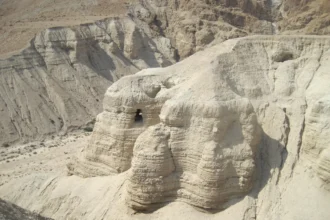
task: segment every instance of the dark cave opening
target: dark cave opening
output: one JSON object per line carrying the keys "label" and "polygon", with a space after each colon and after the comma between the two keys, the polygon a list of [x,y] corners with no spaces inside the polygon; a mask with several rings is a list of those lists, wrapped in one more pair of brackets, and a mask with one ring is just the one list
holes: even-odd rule
{"label": "dark cave opening", "polygon": [[137,109],[135,117],[135,122],[138,123],[143,123],[143,122],[142,110],[141,109]]}

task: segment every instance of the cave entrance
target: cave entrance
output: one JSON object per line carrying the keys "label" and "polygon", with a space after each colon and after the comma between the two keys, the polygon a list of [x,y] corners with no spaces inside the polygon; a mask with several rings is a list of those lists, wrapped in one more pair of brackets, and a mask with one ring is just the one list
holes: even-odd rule
{"label": "cave entrance", "polygon": [[137,109],[135,117],[135,123],[143,123],[143,119],[142,110],[141,109]]}

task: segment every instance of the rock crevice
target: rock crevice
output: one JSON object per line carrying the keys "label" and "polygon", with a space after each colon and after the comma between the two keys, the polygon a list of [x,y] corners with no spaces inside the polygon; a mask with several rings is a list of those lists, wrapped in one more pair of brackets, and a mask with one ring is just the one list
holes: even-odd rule
{"label": "rock crevice", "polygon": [[[299,158],[298,154],[301,148],[304,155],[312,157],[318,161],[314,166],[319,176],[327,181],[327,145],[314,140],[315,132],[322,136],[326,128],[327,100],[327,86],[323,84],[325,90],[315,90],[316,82],[323,77],[327,77],[325,69],[328,64],[314,58],[322,56],[324,61],[330,47],[329,37],[295,37],[283,36],[273,37],[259,36],[232,40],[198,53],[171,67],[144,70],[133,76],[124,77],[109,88],[104,98],[104,112],[99,115],[89,144],[79,156],[69,166],[69,174],[79,174],[86,177],[101,175],[91,171],[95,168],[84,169],[84,164],[99,166],[109,167],[108,171],[104,169],[102,175],[110,175],[128,170],[129,175],[126,200],[128,205],[137,210],[147,210],[165,202],[179,200],[204,209],[222,209],[228,201],[248,194],[255,185],[256,177],[260,182],[260,192],[265,187],[280,185],[290,177]],[[319,65],[308,89],[305,84],[310,77],[309,69],[315,70],[314,65]],[[136,124],[134,118],[137,110],[143,111],[143,123]],[[293,54],[292,59],[270,59],[267,57],[282,56],[278,54]],[[274,84],[267,84],[275,77]],[[322,114],[323,122],[317,122]],[[276,196],[281,197],[282,192],[278,191]]]}

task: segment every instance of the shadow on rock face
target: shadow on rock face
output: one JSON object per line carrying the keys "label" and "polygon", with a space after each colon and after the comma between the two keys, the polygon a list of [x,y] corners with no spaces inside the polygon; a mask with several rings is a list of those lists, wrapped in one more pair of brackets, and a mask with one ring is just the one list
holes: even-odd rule
{"label": "shadow on rock face", "polygon": [[[254,199],[264,194],[266,185],[274,187],[289,175],[296,161],[293,154],[299,151],[303,129],[305,101],[297,100],[289,105],[284,105],[276,100],[269,100],[271,95],[282,97],[292,94],[278,94],[276,89],[282,90],[292,78],[285,78],[277,83],[271,82],[272,76],[279,68],[293,74],[291,68],[283,68],[293,64],[294,53],[279,55],[278,62],[269,63],[269,58],[278,47],[277,43],[268,43],[269,38],[283,43],[289,40],[298,47],[310,38],[303,38],[296,40],[291,37],[280,37],[265,38],[262,44],[255,42],[261,39],[252,37],[243,40],[229,41],[218,47],[211,48],[176,65],[165,69],[160,68],[142,71],[134,76],[126,77],[111,86],[106,93],[104,103],[104,112],[98,116],[98,122],[89,146],[86,150],[86,159],[95,163],[104,164],[120,172],[129,170],[126,200],[128,206],[138,211],[150,211],[172,201],[181,201],[210,212],[217,212],[233,205],[244,199]],[[134,126],[143,117],[143,127]],[[263,63],[271,66],[264,68]],[[203,64],[209,67],[204,68]]]}
{"label": "shadow on rock face", "polygon": [[26,210],[18,206],[8,202],[1,199],[0,200],[0,219],[3,220],[22,220],[26,219],[35,220],[53,220],[50,218],[46,218],[39,215]]}
{"label": "shadow on rock face", "polygon": [[285,162],[287,158],[288,154],[286,147],[277,140],[273,139],[266,134],[264,132],[260,148],[259,158],[258,160],[260,172],[258,172],[259,177],[258,178],[259,187],[259,191],[263,189],[268,182],[268,181],[276,172],[277,176],[275,177],[277,183],[279,179],[281,171]]}
{"label": "shadow on rock face", "polygon": [[116,68],[112,58],[100,47],[99,43],[95,41],[95,42],[86,43],[86,44],[79,43],[77,46],[77,61],[82,64],[85,65],[91,70],[96,72],[106,79],[112,82],[114,81],[112,74],[111,74]]}

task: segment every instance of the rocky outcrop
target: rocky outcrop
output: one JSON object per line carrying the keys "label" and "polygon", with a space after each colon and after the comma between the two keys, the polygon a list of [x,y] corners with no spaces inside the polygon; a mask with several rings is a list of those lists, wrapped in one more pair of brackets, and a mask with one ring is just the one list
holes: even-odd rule
{"label": "rocky outcrop", "polygon": [[[0,72],[3,77],[0,90],[0,116],[5,119],[0,123],[0,145],[6,146],[14,142],[38,138],[50,134],[60,134],[92,122],[95,115],[101,112],[101,101],[106,90],[109,85],[123,76],[135,73],[142,69],[150,67],[164,67],[183,59],[204,48],[227,40],[252,34],[310,33],[317,34],[327,34],[329,29],[328,2],[320,0],[299,2],[290,0],[257,1],[253,0],[223,1],[174,1],[170,0],[162,1],[152,1],[141,0],[131,1],[127,9],[129,15],[125,16],[124,3],[115,1],[120,5],[122,17],[102,20],[94,23],[65,28],[61,27],[47,29],[38,34],[30,43],[28,48],[5,60],[0,60]],[[98,8],[108,4],[99,2]],[[10,18],[10,12],[7,12],[5,18]],[[10,6],[10,2],[6,2],[6,7]],[[13,6],[19,3],[12,1]]]}
{"label": "rocky outcrop", "polygon": [[171,0],[159,1],[138,0],[137,3],[133,3],[129,10],[132,17],[136,18],[137,22],[142,22],[148,24],[151,29],[171,39],[172,43],[177,50],[178,57],[182,59],[187,57],[211,43],[217,43],[222,42],[228,39],[240,37],[250,34],[274,34],[272,22],[272,6],[266,1],[245,0],[231,1],[224,1],[226,0],[216,1],[212,0],[208,1],[200,1],[196,0],[190,1],[175,1]]}
{"label": "rocky outcrop", "polygon": [[132,74],[142,69],[149,67],[167,66],[175,62],[174,55],[174,50],[171,46],[169,40],[162,37],[151,37],[144,30],[140,28],[129,18],[111,18],[94,23],[66,28],[62,27],[48,29],[40,33],[30,42],[30,46],[19,54],[5,60],[0,60],[1,85],[0,90],[0,115],[2,119],[0,123],[0,144],[5,144],[20,140],[27,140],[44,136],[48,134],[66,132],[92,121],[102,108],[101,104],[105,90],[115,81],[125,75]]}
{"label": "rocky outcrop", "polygon": [[[302,145],[302,149],[305,154],[310,161],[315,164],[317,172],[322,179],[328,184],[330,183],[330,150],[327,138],[329,135],[329,124],[330,104],[329,95],[328,95],[314,101],[313,105],[309,107],[306,117],[305,127]],[[317,84],[311,85],[315,89],[321,84],[320,80]],[[330,91],[323,91],[329,94]],[[328,71],[324,69],[325,72]]]}
{"label": "rocky outcrop", "polygon": [[330,28],[330,19],[329,15],[330,7],[329,1],[325,0],[302,1],[296,0],[265,0],[261,1],[253,0],[238,0],[234,1],[222,0],[214,0],[201,1],[195,0],[188,1],[178,0],[152,1],[146,0],[140,0],[133,3],[129,9],[132,16],[137,22],[141,21],[148,24],[151,29],[170,39],[174,47],[177,49],[178,57],[182,59],[204,48],[210,44],[216,44],[229,39],[255,34],[313,34],[322,35],[329,34]]}
{"label": "rocky outcrop", "polygon": [[327,68],[329,68],[330,38],[326,37],[304,36],[263,37],[259,36],[232,40],[198,53],[177,64],[166,68],[150,69],[144,70],[133,76],[124,77],[109,88],[105,94],[103,114],[98,115],[94,131],[89,144],[83,151],[69,166],[69,173],[86,177],[119,173],[129,169],[129,182],[127,186],[127,203],[136,210],[149,209],[160,203],[176,200],[180,200],[205,209],[221,209],[227,200],[247,194],[253,187],[272,187],[286,181],[293,174],[296,165],[308,161],[300,158],[311,155],[316,163],[311,165],[327,185],[329,174],[328,143],[326,143],[328,110],[327,99],[329,93]]}
{"label": "rocky outcrop", "polygon": [[283,2],[279,8],[280,14],[277,18],[277,26],[280,32],[287,34],[298,34],[296,33],[312,34],[325,35],[330,33],[330,14],[329,16],[330,8],[330,2],[326,0],[301,1],[295,0],[283,0]]}
{"label": "rocky outcrop", "polygon": [[[27,48],[10,58],[0,61],[0,72],[2,76],[2,81],[0,91],[0,116],[5,119],[0,123],[0,145],[6,146],[14,142],[34,139],[51,134],[60,134],[92,122],[94,117],[102,110],[101,101],[106,90],[109,85],[123,76],[135,73],[142,69],[150,67],[163,67],[174,63],[181,58],[182,59],[203,48],[212,42],[218,42],[231,38],[246,35],[245,20],[256,26],[254,33],[270,33],[269,22],[259,21],[258,18],[267,18],[266,10],[263,4],[242,1],[229,5],[225,2],[210,2],[202,3],[194,1],[187,4],[181,1],[177,3],[170,1],[136,1],[129,6],[130,15],[125,17],[105,19],[94,23],[70,27],[60,27],[47,29],[36,35]],[[260,29],[262,22],[268,26],[265,31]],[[230,8],[240,8],[236,13]]]}
{"label": "rocky outcrop", "polygon": [[[181,201],[202,209],[226,210],[218,214],[224,219],[265,219],[269,220],[286,219],[329,219],[328,207],[330,183],[330,149],[327,140],[329,119],[329,70],[330,41],[328,37],[305,36],[260,36],[236,39],[217,44],[226,40],[251,34],[304,33],[325,34],[329,32],[328,1],[294,1],[289,0],[255,1],[251,0],[225,1],[142,1],[131,3],[128,17],[103,20],[95,23],[66,28],[62,27],[48,29],[37,35],[25,50],[6,60],[1,60],[0,115],[3,120],[0,124],[0,143],[6,144],[20,140],[25,140],[55,133],[63,133],[92,121],[94,116],[101,111],[104,90],[115,81],[124,76],[121,80],[110,87],[104,97],[103,112],[98,115],[91,140],[83,152],[68,165],[70,175],[95,178],[83,179],[77,176],[65,177],[36,177],[32,175],[25,181],[13,181],[1,187],[1,194],[12,201],[59,218],[97,219],[112,218],[112,211],[123,218],[120,210],[115,205],[125,197],[126,204],[136,210],[148,210],[172,201]],[[145,70],[133,76],[126,76],[149,67],[165,67],[198,51],[202,51],[171,67]],[[100,177],[119,173],[123,175],[107,177]],[[238,209],[240,218],[234,218]]]}

